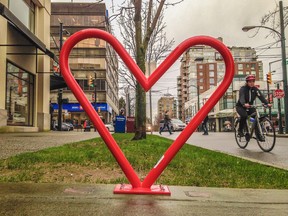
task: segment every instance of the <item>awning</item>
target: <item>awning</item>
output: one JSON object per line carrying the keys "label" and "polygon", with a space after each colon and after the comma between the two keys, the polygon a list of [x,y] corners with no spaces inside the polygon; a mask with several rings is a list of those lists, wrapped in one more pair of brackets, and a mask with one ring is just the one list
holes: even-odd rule
{"label": "awning", "polygon": [[0,15],[7,19],[10,24],[16,29],[36,47],[51,58],[58,63],[59,61],[56,55],[48,49],[47,49],[45,44],[36,36],[14,15],[10,10],[1,3],[0,4]]}
{"label": "awning", "polygon": [[218,117],[233,117],[235,112],[234,109],[225,109],[220,111],[215,115]]}
{"label": "awning", "polygon": [[[68,112],[84,112],[83,108],[82,107],[79,103],[63,103],[62,109]],[[111,106],[107,103],[95,103],[97,104],[92,103],[91,104],[94,108],[97,111],[104,112],[108,112],[112,114],[112,110]],[[58,104],[56,103],[52,103],[53,108],[55,112],[58,112]]]}
{"label": "awning", "polygon": [[52,75],[50,75],[50,90],[54,90],[64,88],[68,87],[67,86],[67,85],[65,81],[62,76]]}

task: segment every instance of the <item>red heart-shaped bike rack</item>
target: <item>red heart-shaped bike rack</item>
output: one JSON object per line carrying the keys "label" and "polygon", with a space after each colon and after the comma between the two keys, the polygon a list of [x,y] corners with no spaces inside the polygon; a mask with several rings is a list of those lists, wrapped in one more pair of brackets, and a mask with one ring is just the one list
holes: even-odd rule
{"label": "red heart-shaped bike rack", "polygon": [[[60,66],[62,74],[67,84],[91,120],[109,149],[117,161],[129,181],[132,185],[117,185],[113,193],[142,194],[161,194],[170,195],[169,189],[165,186],[158,186],[153,184],[188,139],[229,87],[234,75],[234,63],[232,55],[226,46],[218,40],[214,38],[205,36],[198,36],[189,38],[176,47],[172,52],[160,65],[152,74],[148,79],[146,77],[118,40],[110,34],[104,31],[97,29],[86,29],[73,34],[65,43],[61,51],[60,58]],[[88,38],[97,38],[105,40],[112,46],[141,85],[147,92],[182,54],[189,48],[195,45],[207,45],[216,49],[223,57],[226,67],[226,71],[224,79],[202,108],[173,143],[167,150],[156,164],[151,170],[142,182],[116,142],[105,126],[100,118],[71,73],[68,61],[70,53],[74,46],[79,42]]]}

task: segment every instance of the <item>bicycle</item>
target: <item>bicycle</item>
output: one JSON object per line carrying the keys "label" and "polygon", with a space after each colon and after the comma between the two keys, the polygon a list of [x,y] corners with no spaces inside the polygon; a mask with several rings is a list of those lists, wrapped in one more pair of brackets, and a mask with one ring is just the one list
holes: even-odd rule
{"label": "bicycle", "polygon": [[[237,144],[240,148],[245,149],[251,139],[252,138],[256,139],[257,143],[261,150],[265,152],[269,152],[274,148],[276,140],[275,128],[273,126],[271,122],[267,117],[267,115],[260,116],[259,112],[257,108],[262,106],[264,105],[251,105],[251,108],[255,108],[255,112],[248,116],[246,123],[243,129],[243,132],[244,136],[240,136],[238,133],[238,130],[240,122],[240,117],[236,117],[234,125],[236,142]],[[254,132],[255,136],[252,136]]]}

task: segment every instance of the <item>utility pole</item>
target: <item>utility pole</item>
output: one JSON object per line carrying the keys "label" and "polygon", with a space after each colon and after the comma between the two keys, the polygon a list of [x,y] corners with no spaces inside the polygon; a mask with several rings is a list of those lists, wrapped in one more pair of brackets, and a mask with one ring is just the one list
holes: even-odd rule
{"label": "utility pole", "polygon": [[[58,131],[61,131],[62,129],[62,106],[63,102],[62,98],[63,94],[63,90],[62,89],[58,89]],[[59,34],[59,43],[60,41],[59,47],[59,51],[61,51],[63,43],[63,23],[60,23]],[[60,76],[62,76],[61,71],[59,68],[60,72],[59,70],[60,73]]]}
{"label": "utility pole", "polygon": [[[152,92],[151,94],[152,90],[152,86],[149,92],[149,96],[150,110],[150,114],[151,128],[151,134],[153,134],[153,128],[152,113]],[[148,73],[150,77],[151,74],[151,62],[149,57],[148,66]]]}
{"label": "utility pole", "polygon": [[199,112],[200,108],[200,92],[198,84],[197,86],[197,99],[198,111],[196,112]]}
{"label": "utility pole", "polygon": [[96,93],[97,81],[97,75],[95,71],[94,76],[94,100],[95,108],[96,110],[97,99],[96,95],[97,91]]}
{"label": "utility pole", "polygon": [[282,60],[283,79],[284,91],[285,95],[284,96],[284,105],[285,123],[285,133],[288,134],[288,95],[287,76],[286,57],[285,38],[285,31],[283,11],[283,2],[281,1],[279,2],[280,12],[280,18],[281,36],[281,42]]}
{"label": "utility pole", "polygon": [[[283,134],[282,118],[281,109],[281,101],[279,97],[278,102],[278,112],[279,118],[278,122],[279,120],[278,124],[279,130],[278,132],[279,134]],[[279,81],[277,84],[277,89],[281,88],[279,86]]]}

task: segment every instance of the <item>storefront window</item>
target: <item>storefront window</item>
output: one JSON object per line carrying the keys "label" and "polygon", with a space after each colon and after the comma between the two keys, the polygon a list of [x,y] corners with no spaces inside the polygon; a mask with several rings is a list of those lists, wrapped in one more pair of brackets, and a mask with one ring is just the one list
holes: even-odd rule
{"label": "storefront window", "polygon": [[9,0],[9,10],[32,32],[34,33],[35,31],[35,6],[32,0],[16,0],[18,1],[13,0]]}
{"label": "storefront window", "polygon": [[9,62],[7,64],[7,68],[6,101],[6,108],[8,115],[7,125],[31,126],[33,125],[33,110],[34,88],[34,79],[33,75],[21,69]]}

